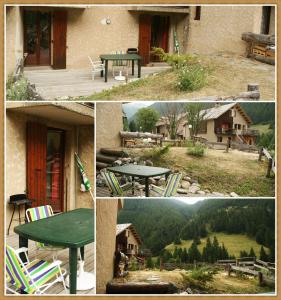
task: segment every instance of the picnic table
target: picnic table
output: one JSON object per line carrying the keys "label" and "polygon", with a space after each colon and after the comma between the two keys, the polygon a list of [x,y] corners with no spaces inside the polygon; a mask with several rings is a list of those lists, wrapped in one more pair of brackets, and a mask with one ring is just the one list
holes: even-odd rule
{"label": "picnic table", "polygon": [[[132,74],[134,77],[134,65],[136,60],[138,63],[138,78],[142,77],[141,76],[141,56],[140,56],[136,54],[101,54],[100,57],[101,61],[105,63],[105,72],[104,76],[105,82],[107,82],[108,72],[108,61],[131,61],[132,63]],[[103,71],[101,71],[101,77],[103,77]]]}
{"label": "picnic table", "polygon": [[165,175],[166,181],[168,176],[171,172],[171,170],[169,169],[157,167],[144,166],[142,165],[127,164],[125,165],[113,167],[109,167],[106,169],[112,172],[131,176],[134,182],[134,177],[138,177],[146,179],[145,180],[145,196],[149,198],[149,178],[156,177],[156,176]]}
{"label": "picnic table", "polygon": [[[28,240],[31,240],[55,246],[59,246],[69,248],[69,270],[70,294],[76,294],[77,276],[77,264],[78,248],[80,248],[82,258],[84,261],[84,246],[90,243],[94,242],[94,210],[92,209],[80,208],[67,212],[21,225],[15,227],[14,230],[19,236],[19,248],[24,247],[28,248]],[[26,256],[21,255],[22,262],[26,262]]]}

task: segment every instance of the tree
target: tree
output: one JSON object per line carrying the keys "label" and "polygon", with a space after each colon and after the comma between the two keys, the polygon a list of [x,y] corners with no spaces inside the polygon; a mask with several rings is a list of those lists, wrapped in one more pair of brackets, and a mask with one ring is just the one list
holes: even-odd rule
{"label": "tree", "polygon": [[123,120],[123,129],[124,131],[128,131],[129,130],[129,126],[127,117],[124,117]]}
{"label": "tree", "polygon": [[151,257],[148,257],[146,263],[146,267],[150,269],[152,269],[154,266],[154,264]]}
{"label": "tree", "polygon": [[260,253],[260,260],[267,262],[268,260],[268,256],[265,251],[263,247],[264,246],[261,246]]}
{"label": "tree", "polygon": [[181,240],[179,236],[180,235],[176,235],[175,237],[174,244],[176,245],[180,245],[181,244]]}
{"label": "tree", "polygon": [[192,137],[197,135],[204,119],[204,117],[205,113],[200,113],[203,109],[203,104],[199,103],[188,103],[186,105],[187,121],[189,126],[190,124],[190,134]]}
{"label": "tree", "polygon": [[201,255],[198,249],[196,242],[193,241],[193,242],[191,246],[188,251],[189,262],[192,263],[195,261],[201,261]]}
{"label": "tree", "polygon": [[137,111],[136,116],[136,122],[138,127],[140,131],[145,132],[151,132],[154,128],[159,118],[159,116],[158,112],[151,108],[147,107],[148,108],[142,108]]}
{"label": "tree", "polygon": [[129,126],[129,130],[132,132],[136,132],[137,131],[137,127],[135,122],[133,119],[131,122],[130,120]]}
{"label": "tree", "polygon": [[162,104],[161,111],[166,120],[167,129],[169,133],[171,139],[176,139],[177,135],[178,128],[182,119],[184,111],[184,107],[183,104],[179,103],[165,103],[167,104]]}
{"label": "tree", "polygon": [[250,257],[256,257],[256,255],[252,247],[251,248],[249,254]]}

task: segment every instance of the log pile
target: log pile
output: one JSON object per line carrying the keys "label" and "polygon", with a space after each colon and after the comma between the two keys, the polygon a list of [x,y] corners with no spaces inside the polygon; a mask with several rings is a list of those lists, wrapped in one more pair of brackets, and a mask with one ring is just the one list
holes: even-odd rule
{"label": "log pile", "polygon": [[246,32],[242,34],[242,40],[246,41],[248,43],[247,52],[247,57],[250,57],[262,62],[273,65],[275,64],[275,35],[256,34],[251,32]]}
{"label": "log pile", "polygon": [[[120,135],[122,143],[122,147],[139,148],[151,147],[155,144],[157,145],[159,140],[160,147],[162,144],[163,136],[159,134],[148,133],[140,132],[134,132],[120,131]],[[145,143],[143,139],[149,139],[151,140]],[[136,140],[140,140],[139,144]]]}

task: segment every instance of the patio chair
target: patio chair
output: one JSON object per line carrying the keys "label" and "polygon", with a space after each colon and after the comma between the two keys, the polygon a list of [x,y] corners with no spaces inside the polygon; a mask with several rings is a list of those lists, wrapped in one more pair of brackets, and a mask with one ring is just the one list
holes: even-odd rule
{"label": "patio chair", "polygon": [[[31,222],[50,217],[54,215],[52,208],[50,205],[44,205],[46,206],[41,206],[27,209],[26,212],[26,218],[28,222]],[[57,259],[57,252],[66,248],[62,247],[54,246],[38,242],[36,242],[36,246],[38,250],[54,251],[53,257],[53,261]]]}
{"label": "patio chair", "polygon": [[[129,71],[130,62],[129,61],[117,60],[118,61],[113,61],[112,66],[112,75],[114,79],[116,70],[126,71],[126,75],[128,79]],[[126,54],[126,52],[120,51],[116,51],[111,54]]]}
{"label": "patio chair", "polygon": [[[67,291],[64,279],[65,271],[60,268],[61,261],[55,261],[51,263],[47,261],[35,259],[34,261],[30,262],[27,255],[27,248],[21,248],[16,250],[6,244],[6,255],[5,259],[6,263],[6,271],[9,278],[9,282],[6,282],[6,290],[7,290],[14,294],[20,294],[23,292],[29,294],[42,294],[51,287],[58,282],[62,282],[65,292]],[[27,261],[24,264],[19,255],[20,253],[24,253]]]}
{"label": "patio chair", "polygon": [[121,185],[119,184],[118,180],[113,172],[108,171],[104,169],[105,170],[101,170],[101,174],[103,177],[111,193],[111,196],[123,196],[125,192],[129,191],[130,189],[133,190],[133,185],[131,182],[125,183],[127,184]]}
{"label": "patio chair", "polygon": [[91,68],[92,80],[94,80],[95,76],[96,73],[100,73],[101,71],[105,71],[105,64],[103,62],[99,61],[93,61],[89,55],[88,58],[91,64],[92,70]]}
{"label": "patio chair", "polygon": [[167,184],[164,189],[155,185],[150,185],[151,192],[152,191],[156,193],[162,197],[171,197],[175,195],[181,179],[182,175],[183,174],[177,173],[173,174],[170,174],[167,181]]}

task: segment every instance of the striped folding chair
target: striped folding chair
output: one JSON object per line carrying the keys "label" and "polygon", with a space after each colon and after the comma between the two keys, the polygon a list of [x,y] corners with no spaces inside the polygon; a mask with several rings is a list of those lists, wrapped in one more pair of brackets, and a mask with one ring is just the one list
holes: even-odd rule
{"label": "striped folding chair", "polygon": [[162,197],[171,197],[175,195],[181,179],[182,175],[183,174],[177,173],[173,174],[170,174],[167,181],[167,184],[164,189],[160,187],[154,185],[150,185],[150,189],[154,192]]}
{"label": "striped folding chair", "polygon": [[[6,280],[6,290],[14,294],[19,294],[23,292],[30,294],[42,294],[52,286],[58,282],[62,282],[65,292],[67,292],[64,279],[65,271],[60,268],[61,261],[55,261],[51,263],[47,261],[37,259],[31,262],[29,260],[27,254],[27,248],[21,248],[16,250],[6,244],[6,253],[5,257],[6,267],[6,272],[9,278],[8,283]],[[28,262],[24,264],[19,255],[20,253],[24,253]]]}
{"label": "striped folding chair", "polygon": [[125,192],[131,189],[132,191],[133,189],[133,183],[130,183],[130,182],[123,185],[120,185],[118,181],[118,180],[113,172],[108,171],[104,169],[105,170],[101,170],[101,174],[103,177],[111,193],[111,196],[123,196]]}
{"label": "striped folding chair", "polygon": [[[26,212],[26,218],[28,222],[31,222],[50,217],[54,215],[52,208],[50,205],[44,205],[46,206],[41,206],[27,209]],[[36,246],[38,250],[44,250],[51,251],[55,251],[55,253],[53,255],[53,259],[56,260],[57,256],[57,252],[61,250],[65,249],[65,247],[61,247],[49,245],[44,243],[36,242]]]}

